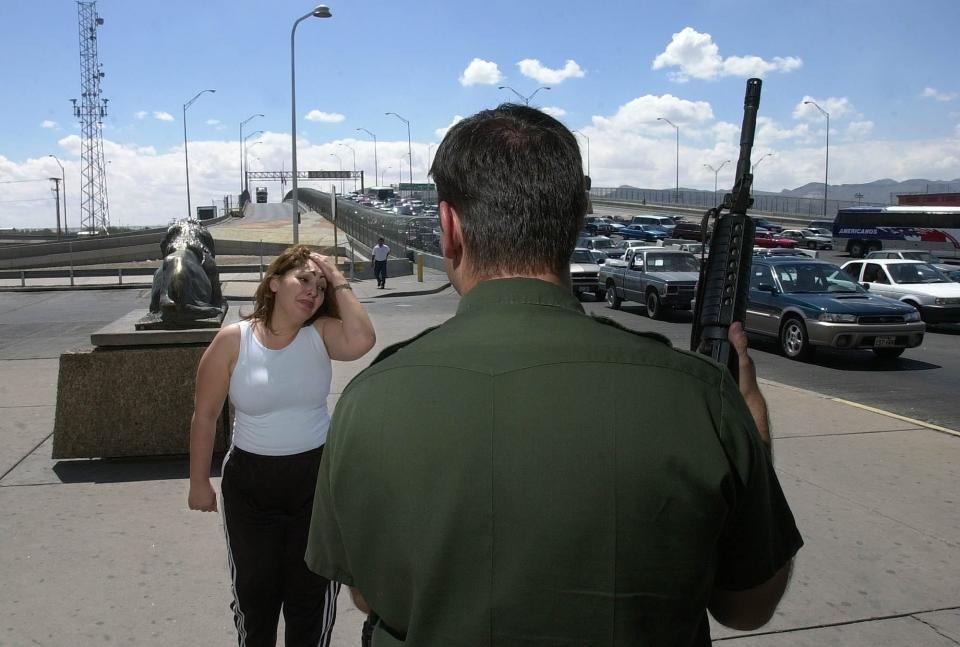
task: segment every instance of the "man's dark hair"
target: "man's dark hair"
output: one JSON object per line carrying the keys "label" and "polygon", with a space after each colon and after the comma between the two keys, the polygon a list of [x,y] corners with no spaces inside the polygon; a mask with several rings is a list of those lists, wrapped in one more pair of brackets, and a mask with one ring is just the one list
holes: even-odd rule
{"label": "man's dark hair", "polygon": [[438,147],[431,169],[440,201],[446,201],[456,209],[461,219],[466,248],[469,252],[473,270],[482,277],[506,273],[540,273],[546,271],[564,275],[586,210],[585,184],[579,147],[572,133],[557,120],[535,109],[514,104],[503,104],[495,109],[483,111],[454,125]]}

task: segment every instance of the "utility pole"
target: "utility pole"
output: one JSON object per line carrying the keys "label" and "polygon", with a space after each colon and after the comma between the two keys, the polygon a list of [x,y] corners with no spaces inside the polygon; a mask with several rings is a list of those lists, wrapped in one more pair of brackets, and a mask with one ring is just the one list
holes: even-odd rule
{"label": "utility pole", "polygon": [[55,192],[56,200],[56,223],[57,239],[59,240],[61,237],[60,212],[60,186],[61,178],[51,177],[50,179],[54,184],[54,188],[51,190]]}

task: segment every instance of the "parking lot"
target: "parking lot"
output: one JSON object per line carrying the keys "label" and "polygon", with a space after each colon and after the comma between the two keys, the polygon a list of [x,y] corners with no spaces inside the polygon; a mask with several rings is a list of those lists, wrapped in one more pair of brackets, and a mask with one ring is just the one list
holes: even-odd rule
{"label": "parking lot", "polygon": [[[771,379],[866,404],[905,416],[960,430],[960,409],[952,404],[953,395],[960,386],[960,324],[928,325],[922,344],[915,348],[909,348],[897,359],[882,362],[869,350],[843,351],[820,347],[809,361],[790,360],[783,356],[777,340],[763,336],[750,335],[761,374]],[[690,311],[671,311],[663,321],[650,320],[643,304],[625,301],[621,310],[614,310],[591,295],[583,295],[583,305],[589,312],[609,317],[630,328],[657,331],[667,336],[679,347],[689,348],[692,317]],[[845,251],[821,250],[816,252],[817,259],[840,266],[851,259]],[[637,210],[615,207],[603,207],[597,215],[622,217]]]}

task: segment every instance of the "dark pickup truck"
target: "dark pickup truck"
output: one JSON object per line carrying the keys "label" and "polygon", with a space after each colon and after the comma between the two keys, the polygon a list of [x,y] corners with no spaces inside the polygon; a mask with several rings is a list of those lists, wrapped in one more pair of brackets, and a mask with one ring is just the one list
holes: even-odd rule
{"label": "dark pickup truck", "polygon": [[661,248],[627,249],[622,260],[610,259],[600,266],[599,282],[605,290],[606,301],[611,308],[619,309],[623,301],[632,301],[645,304],[648,316],[654,319],[663,318],[668,309],[689,310],[694,297],[696,284],[699,277],[699,261],[692,253]]}

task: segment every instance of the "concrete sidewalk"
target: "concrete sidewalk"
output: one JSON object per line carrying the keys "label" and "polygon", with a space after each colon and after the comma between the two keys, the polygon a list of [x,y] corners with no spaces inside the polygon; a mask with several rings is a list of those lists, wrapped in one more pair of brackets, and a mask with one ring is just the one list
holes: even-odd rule
{"label": "concrete sidewalk", "polygon": [[[178,646],[235,644],[224,541],[219,517],[186,509],[188,463],[185,458],[111,461],[56,461],[50,460],[58,361],[46,360],[0,360],[0,507],[3,511],[0,538],[0,646],[45,645],[52,646],[125,644]],[[777,469],[805,539],[786,598],[769,626],[749,635],[714,626],[714,640],[739,647],[919,645],[954,647],[960,642],[960,515],[957,510],[960,438],[910,421],[870,411],[809,391],[765,381],[763,387],[772,412]],[[379,349],[450,316],[412,308],[382,309],[375,317]],[[339,647],[358,645],[362,617],[342,594],[332,645]],[[353,285],[363,300],[402,292],[416,280],[388,279],[388,290],[376,290],[373,280]],[[335,363],[331,406],[351,377],[368,364],[369,357],[354,363]],[[441,288],[444,277],[436,272],[422,287]]]}

